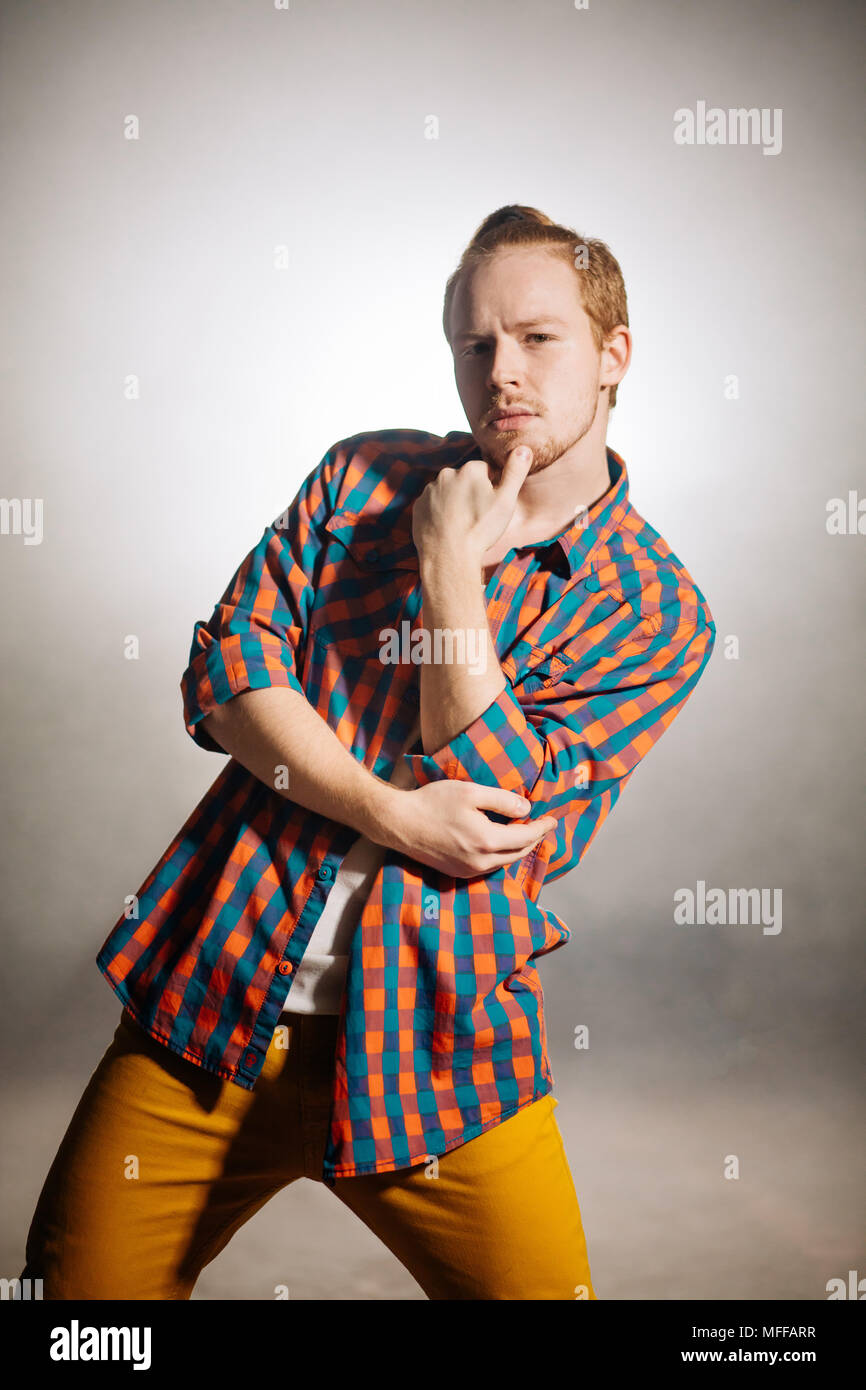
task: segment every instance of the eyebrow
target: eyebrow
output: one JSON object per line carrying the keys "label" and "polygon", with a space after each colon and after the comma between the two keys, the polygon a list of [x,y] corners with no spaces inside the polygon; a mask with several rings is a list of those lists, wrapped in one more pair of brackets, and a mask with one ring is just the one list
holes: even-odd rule
{"label": "eyebrow", "polygon": [[[529,320],[520,321],[515,324],[513,328],[522,329],[536,327],[543,325],[553,325],[561,327],[568,327],[566,321],[554,315],[548,315]],[[471,331],[466,331],[455,335],[455,340],[463,340],[469,338],[482,338],[489,335]]]}

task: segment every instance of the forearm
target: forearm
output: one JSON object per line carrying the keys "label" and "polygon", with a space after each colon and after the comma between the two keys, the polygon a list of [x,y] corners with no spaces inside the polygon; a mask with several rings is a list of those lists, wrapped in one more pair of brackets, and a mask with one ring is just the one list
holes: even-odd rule
{"label": "forearm", "polygon": [[[478,717],[506,687],[507,682],[501,668],[488,625],[484,595],[481,558],[441,547],[422,556],[420,566],[422,590],[422,623],[430,634],[430,660],[420,665],[420,709],[422,742],[426,754],[437,752]],[[467,661],[434,660],[436,629],[443,634],[449,631],[463,635]],[[447,644],[443,644],[442,653],[448,652]]]}
{"label": "forearm", "polygon": [[272,790],[308,809],[349,826],[379,844],[393,846],[392,828],[399,819],[398,799],[407,793],[375,776],[347,750],[327,723],[299,692],[281,686],[245,691],[219,706],[202,720],[207,733],[231,756]]}

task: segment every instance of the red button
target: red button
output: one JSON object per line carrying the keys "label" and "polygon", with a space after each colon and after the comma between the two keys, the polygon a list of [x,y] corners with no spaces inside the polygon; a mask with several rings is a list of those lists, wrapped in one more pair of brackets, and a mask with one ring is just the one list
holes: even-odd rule
{"label": "red button", "polygon": [[245,1056],[244,1061],[246,1066],[251,1067],[254,1065],[257,1060],[257,1055],[253,1052],[248,1052]]}
{"label": "red button", "polygon": [[278,964],[278,972],[283,975],[291,973],[293,967],[291,962],[283,960]]}

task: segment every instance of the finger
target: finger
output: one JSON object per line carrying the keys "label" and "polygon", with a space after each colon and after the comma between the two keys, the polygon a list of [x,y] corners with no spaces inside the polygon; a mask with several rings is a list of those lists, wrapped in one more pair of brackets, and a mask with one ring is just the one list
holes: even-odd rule
{"label": "finger", "polygon": [[491,857],[485,868],[480,871],[483,873],[489,872],[513,863],[518,863],[527,857],[527,851],[518,851],[506,856],[499,855]]}
{"label": "finger", "polygon": [[531,802],[519,793],[509,791],[503,788],[491,787],[476,783],[465,783],[473,794],[473,805],[479,809],[491,810],[510,817],[526,816],[531,810]]}
{"label": "finger", "polygon": [[498,495],[504,494],[512,503],[516,503],[517,497],[533,461],[533,452],[527,445],[519,445],[509,452],[496,489]]}
{"label": "finger", "polygon": [[511,853],[522,849],[523,853],[551,832],[556,823],[552,817],[548,821],[544,820],[516,823],[502,827],[492,822],[485,830],[485,839],[487,851],[493,853]]}

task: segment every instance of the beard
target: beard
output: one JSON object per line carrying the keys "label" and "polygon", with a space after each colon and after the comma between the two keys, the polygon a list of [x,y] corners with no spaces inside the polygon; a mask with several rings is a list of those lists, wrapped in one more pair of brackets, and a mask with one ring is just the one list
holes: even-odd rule
{"label": "beard", "polygon": [[539,473],[555,462],[586,435],[595,421],[600,398],[597,383],[594,390],[581,397],[577,403],[574,415],[563,434],[549,434],[536,439],[526,437],[529,431],[517,429],[498,432],[495,440],[480,447],[480,455],[487,462],[492,481],[504,467],[510,452],[520,444],[525,443],[533,450],[533,460],[527,476]]}

